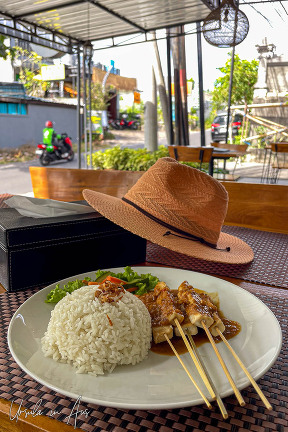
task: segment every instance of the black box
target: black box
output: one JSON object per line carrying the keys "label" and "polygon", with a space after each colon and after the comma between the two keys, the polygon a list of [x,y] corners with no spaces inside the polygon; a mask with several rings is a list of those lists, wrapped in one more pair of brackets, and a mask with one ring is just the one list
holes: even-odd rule
{"label": "black box", "polygon": [[0,213],[0,282],[7,291],[16,291],[46,285],[70,276],[103,268],[131,265],[146,261],[146,240],[127,231],[95,212],[73,216],[66,216],[54,218],[33,218],[22,216],[13,208],[1,208]]}

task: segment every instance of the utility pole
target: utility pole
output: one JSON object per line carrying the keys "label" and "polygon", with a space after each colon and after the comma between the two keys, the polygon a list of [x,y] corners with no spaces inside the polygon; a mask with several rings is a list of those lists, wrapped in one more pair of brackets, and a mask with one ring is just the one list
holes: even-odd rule
{"label": "utility pole", "polygon": [[168,102],[165,84],[164,77],[162,69],[161,61],[159,53],[158,46],[156,38],[156,31],[152,32],[152,33],[154,37],[154,41],[153,41],[156,59],[158,74],[158,90],[163,116],[164,123],[167,142],[169,142],[170,137],[169,136],[169,117]]}
{"label": "utility pole", "polygon": [[145,115],[144,128],[145,148],[149,151],[156,151],[158,147],[157,132],[157,87],[154,68],[152,66],[152,85],[151,100],[145,103]]}
{"label": "utility pole", "polygon": [[196,22],[197,30],[197,44],[198,64],[198,68],[199,90],[199,106],[200,128],[201,134],[200,136],[201,146],[205,146],[206,145],[205,138],[205,128],[204,107],[203,86],[203,77],[202,58],[202,54],[201,33],[201,29],[200,22]]}

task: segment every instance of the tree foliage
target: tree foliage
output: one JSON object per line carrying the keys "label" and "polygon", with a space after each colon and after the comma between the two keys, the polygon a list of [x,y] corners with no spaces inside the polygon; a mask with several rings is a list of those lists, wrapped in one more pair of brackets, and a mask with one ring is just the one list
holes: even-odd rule
{"label": "tree foliage", "polygon": [[45,91],[50,83],[40,81],[34,78],[40,73],[40,68],[42,64],[42,57],[36,53],[32,51],[31,52],[21,47],[16,46],[14,49],[15,50],[14,61],[14,65],[19,66],[19,81],[24,84],[27,95],[39,97],[43,96]]}
{"label": "tree foliage", "polygon": [[[257,80],[259,62],[256,60],[249,61],[240,59],[237,53],[234,57],[233,81],[231,97],[231,104],[250,104],[253,100],[254,86]],[[231,54],[229,54],[230,58],[226,62],[224,67],[218,68],[223,75],[216,80],[214,85],[214,89],[212,93],[212,105],[215,110],[219,110],[223,109],[227,106],[228,102],[231,65]]]}
{"label": "tree foliage", "polygon": [[[95,82],[91,83],[91,102],[92,110],[100,111],[107,110],[107,108],[109,104],[109,99],[111,98],[109,94],[109,90],[105,89],[104,91],[102,88],[102,84],[100,83],[93,83]],[[88,85],[87,83],[86,93],[87,99],[88,97]]]}
{"label": "tree foliage", "polygon": [[5,60],[9,57],[11,57],[13,59],[15,54],[14,50],[15,49],[10,47],[5,44],[5,39],[7,39],[7,37],[3,35],[0,35],[0,58],[2,58]]}

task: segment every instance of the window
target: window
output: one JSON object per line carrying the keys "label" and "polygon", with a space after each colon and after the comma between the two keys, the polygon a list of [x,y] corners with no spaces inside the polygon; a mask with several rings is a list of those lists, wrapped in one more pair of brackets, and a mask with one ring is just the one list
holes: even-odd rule
{"label": "window", "polygon": [[23,115],[27,115],[27,104],[20,103],[0,102],[0,114]]}

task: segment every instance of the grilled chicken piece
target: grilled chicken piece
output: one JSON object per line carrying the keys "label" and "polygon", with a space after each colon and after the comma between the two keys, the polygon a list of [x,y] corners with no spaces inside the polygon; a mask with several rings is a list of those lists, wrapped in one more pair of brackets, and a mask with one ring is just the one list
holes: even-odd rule
{"label": "grilled chicken piece", "polygon": [[[217,308],[219,311],[220,303],[219,296],[218,292],[209,292],[209,296],[210,300]],[[195,288],[195,292],[200,295],[202,294],[206,294],[207,296],[207,292],[199,289]]]}
{"label": "grilled chicken piece", "polygon": [[154,293],[156,297],[156,302],[160,307],[162,311],[162,315],[164,315],[172,325],[176,326],[175,319],[177,319],[181,324],[184,319],[184,316],[177,304],[177,299],[171,292],[168,286],[163,282],[158,282],[154,289]]}
{"label": "grilled chicken piece", "polygon": [[208,328],[214,323],[213,315],[217,310],[216,306],[212,304],[207,305],[207,303],[202,299],[200,295],[196,293],[193,287],[185,280],[178,288],[178,297],[180,301],[184,304],[185,310],[192,324],[196,325],[198,327],[203,327],[201,323],[203,320]]}
{"label": "grilled chicken piece", "polygon": [[172,325],[167,325],[169,326],[152,326],[152,330],[153,338],[154,341],[157,345],[157,343],[166,342],[165,334],[170,340],[173,336],[173,329]]}
{"label": "grilled chicken piece", "polygon": [[[218,313],[217,309],[213,314],[214,323],[211,325],[209,329],[213,337],[214,336],[219,336],[217,331],[216,328],[217,327],[222,333],[225,331],[225,327],[223,323],[218,314]],[[205,302],[208,306],[212,307],[214,305],[215,307],[214,303],[211,298],[210,295],[204,294],[201,293],[200,296]]]}
{"label": "grilled chicken piece", "polygon": [[216,329],[217,328],[223,333],[225,330],[225,326],[222,321],[219,317],[217,313],[215,314],[214,315],[214,322],[210,327],[209,329],[213,337],[214,336],[219,336],[219,335]]}
{"label": "grilled chicken piece", "polygon": [[173,336],[173,328],[170,322],[164,314],[160,306],[156,301],[156,296],[153,290],[150,292],[138,297],[145,305],[149,312],[151,319],[152,331],[153,339],[155,343],[160,343],[166,341],[165,334],[167,335],[170,340]]}
{"label": "grilled chicken piece", "polygon": [[[184,319],[184,320],[181,324],[184,334],[195,335],[198,333],[198,329],[196,325],[192,324],[188,317],[186,315]],[[181,335],[177,327],[174,328],[175,336],[181,337]]]}

